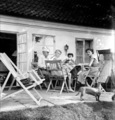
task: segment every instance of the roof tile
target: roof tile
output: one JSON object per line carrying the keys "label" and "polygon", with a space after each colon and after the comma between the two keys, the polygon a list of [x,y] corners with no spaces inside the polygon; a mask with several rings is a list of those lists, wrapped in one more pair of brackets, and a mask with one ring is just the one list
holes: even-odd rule
{"label": "roof tile", "polygon": [[107,28],[111,28],[112,26],[112,18],[107,16],[111,16],[112,15],[111,8],[111,4],[109,0],[100,0],[0,0],[0,14],[6,15],[10,15],[12,16],[28,18],[33,19],[48,21],[55,22],[70,24],[86,26],[95,27]]}

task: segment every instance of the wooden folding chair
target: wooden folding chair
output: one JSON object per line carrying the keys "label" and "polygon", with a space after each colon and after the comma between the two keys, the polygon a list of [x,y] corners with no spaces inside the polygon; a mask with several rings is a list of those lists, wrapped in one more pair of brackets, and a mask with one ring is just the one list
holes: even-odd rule
{"label": "wooden folding chair", "polygon": [[[62,82],[61,86],[60,95],[64,89],[65,86],[68,92],[68,90],[67,81],[66,83],[67,78],[65,77],[64,76],[62,69],[61,60],[47,60],[46,63],[46,67],[48,71],[49,69],[51,74],[50,75],[50,82],[47,89],[47,93],[50,89],[50,87],[54,87],[54,90],[56,90],[57,86],[57,84],[60,80]],[[53,81],[55,81],[55,88],[53,85]]]}
{"label": "wooden folding chair", "polygon": [[[88,69],[90,69],[86,72],[88,73],[86,74],[84,79],[86,79],[86,85],[89,86],[93,87],[95,84],[97,79],[98,79],[100,72],[98,67],[98,69],[94,74],[92,73],[91,75],[90,70],[93,69],[89,67]],[[87,80],[89,78],[91,80],[91,84],[89,84]]]}
{"label": "wooden folding chair", "polygon": [[106,83],[108,82],[110,75],[111,77],[111,61],[105,61],[104,65],[101,71],[100,70],[100,74],[98,78],[97,83],[100,83],[101,89],[103,89],[104,92],[105,90],[102,86],[101,84],[104,83],[108,84]]}
{"label": "wooden folding chair", "polygon": [[[86,85],[89,86],[93,87],[97,82],[98,79],[103,68],[104,64],[104,59],[102,55],[100,56],[98,56],[99,62],[98,68],[97,66],[95,71],[94,69],[94,72],[90,72],[93,70],[90,70],[94,68],[95,70],[95,67],[90,67],[86,65],[86,66],[83,67],[88,70],[87,71],[87,72],[84,78],[85,81],[86,79]],[[88,80],[87,82],[88,77],[91,81],[91,84],[88,84]]]}
{"label": "wooden folding chair", "polygon": [[105,82],[106,86],[112,73],[112,54],[110,50],[111,49],[106,49],[108,50],[98,50],[98,53],[103,55],[104,61],[102,67],[100,68],[100,72],[99,76],[97,80],[97,84],[98,82],[100,86],[100,89],[103,89],[101,90],[106,91],[102,86],[103,82],[104,84]]}
{"label": "wooden folding chair", "polygon": [[[33,70],[26,74],[28,76],[26,76],[23,74],[22,73],[18,68],[5,53],[0,53],[0,59],[7,68],[9,71],[8,75],[7,75],[6,79],[3,84],[1,88],[1,93],[3,92],[6,85],[8,81],[10,76],[12,75],[14,79],[13,80],[13,81],[10,86],[9,90],[11,90],[12,87],[15,80],[19,85],[20,85],[22,89],[17,91],[10,94],[7,94],[3,97],[0,99],[2,100],[6,99],[17,94],[23,92],[21,91],[25,91],[32,99],[37,105],[40,105],[40,100],[41,102],[42,97],[39,93],[35,88],[36,86],[41,84],[42,83],[44,79],[42,79],[36,74],[34,70]],[[29,90],[29,89],[33,89],[35,92],[36,94],[37,92],[37,97],[39,97],[39,100],[37,100],[37,99]]]}

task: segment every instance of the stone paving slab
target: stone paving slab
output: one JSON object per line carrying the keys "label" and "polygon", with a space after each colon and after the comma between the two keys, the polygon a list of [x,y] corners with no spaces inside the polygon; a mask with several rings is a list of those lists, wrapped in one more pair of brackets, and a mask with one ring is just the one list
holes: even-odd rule
{"label": "stone paving slab", "polygon": [[[43,98],[40,103],[40,106],[39,107],[47,106],[60,105],[73,103],[84,102],[96,102],[95,97],[90,95],[87,95],[87,93],[84,97],[84,101],[80,101],[80,100],[79,96],[74,96],[77,94],[75,93],[69,93],[63,92],[60,96],[59,92],[55,91],[57,92],[48,92],[47,94],[45,90],[39,90],[39,92],[42,96]],[[32,99],[24,92],[23,92],[19,94],[7,99],[0,102],[0,111],[8,111],[21,109],[34,108],[39,106],[37,105],[36,105]],[[100,99],[102,101],[112,101],[111,98],[111,96],[114,94],[110,92],[103,92],[105,93],[101,94]],[[32,94],[36,94],[32,91],[31,90]]]}

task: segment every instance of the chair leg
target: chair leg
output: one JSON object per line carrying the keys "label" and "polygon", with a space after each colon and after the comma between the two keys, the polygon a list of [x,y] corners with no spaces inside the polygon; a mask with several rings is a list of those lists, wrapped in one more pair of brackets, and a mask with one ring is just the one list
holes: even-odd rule
{"label": "chair leg", "polygon": [[47,90],[48,87],[46,83],[47,82],[43,82],[43,84],[46,88]]}
{"label": "chair leg", "polygon": [[39,102],[42,98],[42,97],[38,91],[34,88],[33,89],[39,97]]}
{"label": "chair leg", "polygon": [[68,94],[69,92],[67,82],[65,82],[66,87]]}
{"label": "chair leg", "polygon": [[60,91],[60,95],[61,94],[64,88],[65,82],[66,81],[63,81],[62,86]]}
{"label": "chair leg", "polygon": [[48,92],[50,89],[51,83],[52,85],[52,81],[51,79],[46,92]]}
{"label": "chair leg", "polygon": [[106,92],[104,88],[103,88],[101,84],[101,90],[104,92]]}
{"label": "chair leg", "polygon": [[3,84],[1,89],[1,93],[2,93],[6,85],[11,74],[10,72],[9,72],[6,78],[4,83]]}
{"label": "chair leg", "polygon": [[42,86],[40,85],[39,84],[40,90],[42,90]]}
{"label": "chair leg", "polygon": [[33,100],[37,105],[40,105],[40,101],[37,100],[29,90],[25,89],[25,90],[27,93]]}
{"label": "chair leg", "polygon": [[74,91],[76,90],[76,86],[77,82],[75,79]]}
{"label": "chair leg", "polygon": [[101,83],[98,83],[98,86],[99,90],[104,91],[102,92],[106,92],[104,88],[102,87]]}
{"label": "chair leg", "polygon": [[53,83],[53,81],[51,85],[52,89],[54,89]]}
{"label": "chair leg", "polygon": [[13,78],[13,80],[8,90],[9,91],[10,91],[15,81],[15,78]]}
{"label": "chair leg", "polygon": [[90,87],[90,86],[86,80],[86,86]]}
{"label": "chair leg", "polygon": [[57,79],[55,85],[54,89],[56,89],[56,88],[58,81]]}

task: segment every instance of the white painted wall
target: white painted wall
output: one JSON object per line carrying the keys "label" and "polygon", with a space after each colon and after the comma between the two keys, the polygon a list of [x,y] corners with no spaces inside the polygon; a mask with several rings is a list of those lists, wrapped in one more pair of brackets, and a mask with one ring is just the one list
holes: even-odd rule
{"label": "white painted wall", "polygon": [[1,25],[0,26],[0,30],[3,32],[7,32],[18,33],[22,32],[27,31],[28,39],[28,62],[29,66],[32,59],[32,52],[33,48],[32,39],[32,34],[39,34],[50,35],[55,36],[56,45],[56,49],[60,49],[61,50],[63,54],[62,53],[62,58],[66,57],[65,56],[64,50],[64,46],[65,44],[69,45],[69,51],[67,52],[71,52],[74,53],[74,57],[76,52],[75,49],[75,39],[78,38],[84,38],[93,39],[94,41],[94,50],[101,49],[110,49],[115,52],[114,45],[115,45],[114,40],[115,32],[112,30],[101,29],[86,27],[70,25],[61,24],[46,22],[34,20],[30,20],[19,18],[10,17],[6,16],[0,16],[1,19],[0,20]]}

